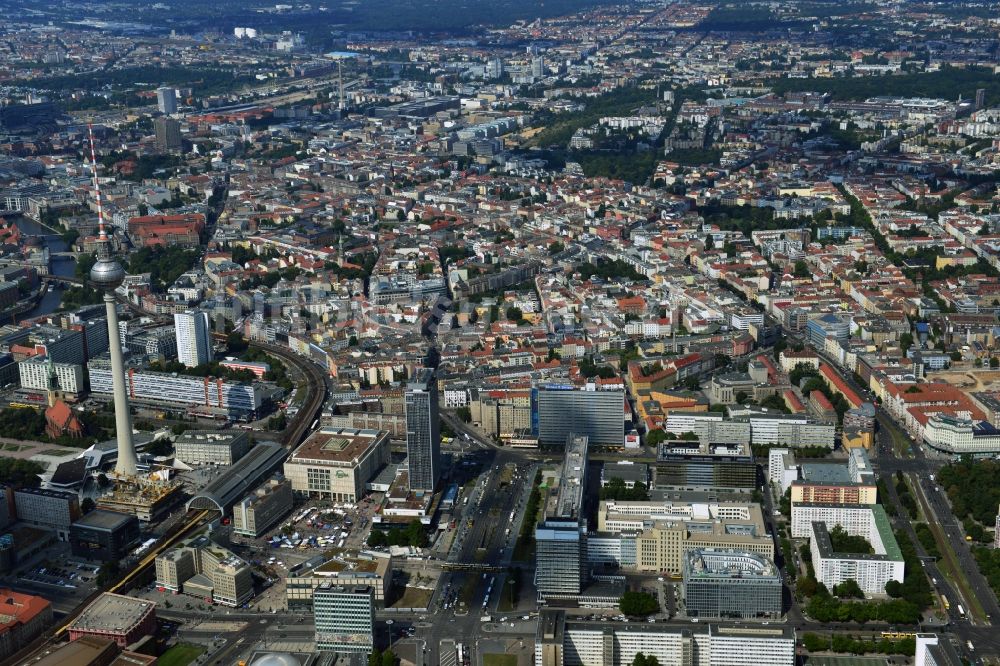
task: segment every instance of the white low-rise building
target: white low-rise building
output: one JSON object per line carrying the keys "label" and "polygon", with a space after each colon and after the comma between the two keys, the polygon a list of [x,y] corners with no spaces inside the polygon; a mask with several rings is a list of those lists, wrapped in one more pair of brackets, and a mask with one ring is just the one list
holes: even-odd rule
{"label": "white low-rise building", "polygon": [[21,387],[28,390],[47,391],[50,387],[50,371],[54,373],[56,378],[57,389],[63,393],[75,395],[79,394],[84,388],[84,378],[82,365],[70,363],[49,363],[44,356],[35,356],[20,362],[18,366]]}
{"label": "white low-rise building", "polygon": [[[846,525],[842,523],[818,520],[811,522],[810,548],[816,579],[830,589],[848,580],[854,580],[867,596],[885,596],[885,586],[891,580],[902,582],[904,575],[904,561],[887,516],[881,505],[870,505],[861,508],[865,516],[865,524]],[[865,537],[872,545],[874,554],[837,552],[832,544],[829,532],[836,525],[840,525],[849,535]]]}
{"label": "white low-rise building", "polygon": [[768,481],[779,490],[779,494],[784,495],[792,483],[799,479],[799,468],[792,452],[787,448],[769,449],[768,456]]}
{"label": "white low-rise building", "polygon": [[957,418],[942,414],[935,414],[929,418],[923,429],[923,440],[926,445],[937,450],[957,457],[962,455],[985,456],[992,456],[1000,453],[1000,431],[987,422],[978,422],[968,419]]}

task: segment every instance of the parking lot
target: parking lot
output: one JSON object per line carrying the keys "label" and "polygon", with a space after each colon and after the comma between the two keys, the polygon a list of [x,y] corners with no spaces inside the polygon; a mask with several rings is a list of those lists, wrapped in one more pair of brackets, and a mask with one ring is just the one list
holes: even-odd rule
{"label": "parking lot", "polygon": [[60,542],[56,544],[42,556],[37,557],[10,573],[0,577],[0,584],[19,592],[43,596],[52,602],[54,611],[61,613],[69,612],[97,589],[96,578],[100,563],[84,561],[70,557],[69,544]]}

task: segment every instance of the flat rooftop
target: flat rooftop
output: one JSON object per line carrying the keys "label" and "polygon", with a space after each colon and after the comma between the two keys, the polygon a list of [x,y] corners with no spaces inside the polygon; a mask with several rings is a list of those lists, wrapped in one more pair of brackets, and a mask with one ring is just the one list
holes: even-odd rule
{"label": "flat rooftop", "polygon": [[101,509],[95,509],[78,520],[75,525],[89,528],[105,530],[114,530],[136,519],[134,515],[120,512]]}
{"label": "flat rooftop", "polygon": [[222,431],[200,430],[189,430],[178,436],[175,442],[175,446],[179,444],[192,444],[228,446],[235,442],[248,438],[247,433],[242,431]]}
{"label": "flat rooftop", "polygon": [[290,462],[297,462],[306,460],[333,463],[350,463],[357,462],[371,446],[381,438],[388,437],[386,432],[374,429],[322,428],[308,437],[290,456]]}
{"label": "flat rooftop", "polygon": [[569,435],[567,439],[562,474],[559,484],[556,517],[578,518],[580,513],[583,494],[586,483],[587,459],[589,443],[589,437],[582,435]]}
{"label": "flat rooftop", "polygon": [[846,462],[803,462],[801,466],[803,481],[815,483],[838,484],[849,484],[853,481],[849,473]]}
{"label": "flat rooftop", "polygon": [[780,583],[780,577],[773,562],[760,554],[732,550],[698,549],[690,549],[685,552],[683,567],[685,578],[715,578],[722,577],[766,580],[771,579]]}
{"label": "flat rooftop", "polygon": [[111,593],[104,593],[84,610],[71,625],[70,629],[80,631],[96,631],[122,633],[126,633],[141,622],[157,606],[154,602]]}

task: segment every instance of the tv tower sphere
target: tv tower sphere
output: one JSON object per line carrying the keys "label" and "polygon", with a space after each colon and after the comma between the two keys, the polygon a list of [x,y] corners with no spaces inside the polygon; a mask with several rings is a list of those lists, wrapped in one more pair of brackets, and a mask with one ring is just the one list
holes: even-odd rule
{"label": "tv tower sphere", "polygon": [[105,291],[112,291],[118,287],[123,281],[126,275],[124,270],[120,263],[110,256],[105,257],[99,257],[91,269],[90,274],[90,281],[98,288]]}

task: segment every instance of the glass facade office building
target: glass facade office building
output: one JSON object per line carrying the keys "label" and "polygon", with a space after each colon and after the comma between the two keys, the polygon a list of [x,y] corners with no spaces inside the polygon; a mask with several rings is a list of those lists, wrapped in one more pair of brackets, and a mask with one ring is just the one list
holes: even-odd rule
{"label": "glass facade office building", "polygon": [[586,573],[586,532],[576,519],[550,519],[538,525],[535,530],[536,550],[536,563],[535,584],[539,597],[579,595],[582,590]]}
{"label": "glass facade office building", "polygon": [[410,490],[420,492],[434,492],[440,476],[440,430],[438,396],[438,391],[433,369],[419,369],[413,379],[408,383],[405,394],[405,404],[407,455]]}
{"label": "glass facade office building", "polygon": [[313,604],[316,638],[316,646],[318,650],[342,653],[356,653],[371,654],[374,643],[374,594],[371,586],[337,586],[325,584],[313,592]]}
{"label": "glass facade office building", "polygon": [[543,445],[563,445],[570,434],[587,436],[591,444],[621,446],[624,442],[624,391],[592,391],[580,390],[570,387],[549,387],[538,387],[534,400],[537,406],[538,434],[539,443]]}
{"label": "glass facade office building", "polygon": [[695,549],[685,553],[682,572],[687,616],[703,618],[779,618],[782,610],[782,589],[781,576],[773,562],[762,555],[731,550]]}

